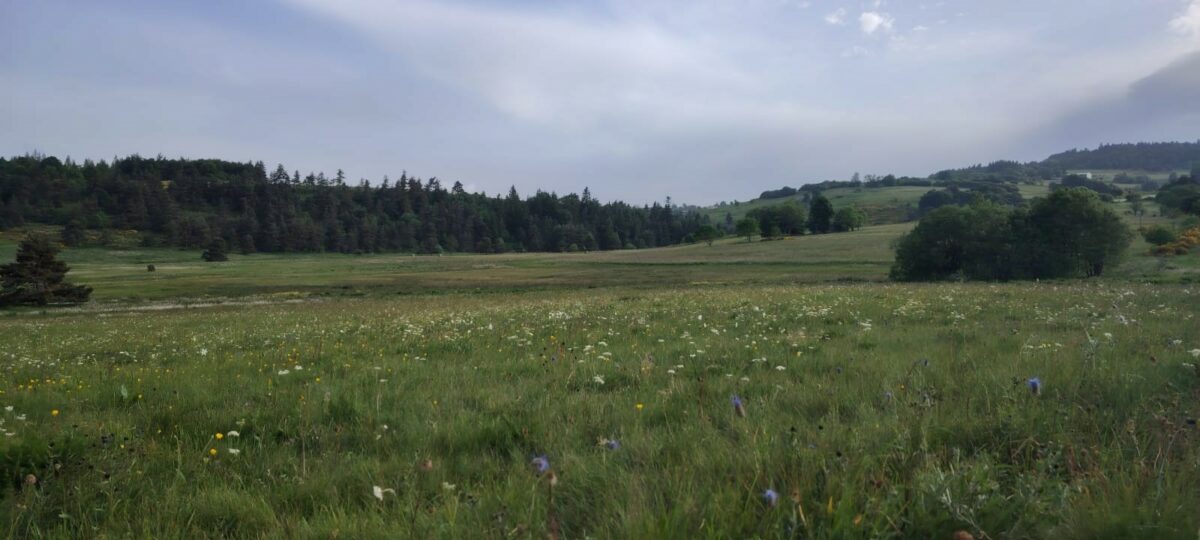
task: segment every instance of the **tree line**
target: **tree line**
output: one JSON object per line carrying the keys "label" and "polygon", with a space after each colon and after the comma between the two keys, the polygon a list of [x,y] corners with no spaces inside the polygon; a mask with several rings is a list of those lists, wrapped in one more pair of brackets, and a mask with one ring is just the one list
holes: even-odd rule
{"label": "tree line", "polygon": [[541,191],[523,199],[513,187],[505,196],[468,193],[458,181],[448,188],[435,178],[424,180],[404,174],[394,180],[386,177],[376,186],[365,180],[351,186],[340,169],[336,175],[289,173],[281,164],[269,173],[263,163],[237,163],[229,161],[130,157],[80,163],[37,155],[0,159],[0,230],[30,222],[64,226],[64,240],[84,240],[83,231],[136,230],[144,245],[201,248],[219,244],[240,252],[477,252],[610,250],[654,247],[679,243],[709,221],[705,215],[676,209],[670,202],[639,206],[618,202],[600,203],[589,191],[561,196]]}

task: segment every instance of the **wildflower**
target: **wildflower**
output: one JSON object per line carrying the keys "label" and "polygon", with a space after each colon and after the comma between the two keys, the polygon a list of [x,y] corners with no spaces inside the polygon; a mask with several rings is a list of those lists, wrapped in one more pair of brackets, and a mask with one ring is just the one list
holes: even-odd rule
{"label": "wildflower", "polygon": [[55,417],[59,416],[60,412],[58,409],[53,409],[51,412],[51,416],[54,417]]}
{"label": "wildflower", "polygon": [[786,370],[785,366],[781,365],[778,365],[774,368],[778,371],[784,371]]}
{"label": "wildflower", "polygon": [[731,396],[731,402],[733,406],[735,413],[740,417],[745,417],[746,413],[744,405],[742,399],[736,395]]}
{"label": "wildflower", "polygon": [[210,449],[209,450],[209,454],[214,457],[216,456],[218,452],[216,448],[212,448]]}
{"label": "wildflower", "polygon": [[605,381],[601,375],[595,375],[592,380],[596,383],[600,385],[604,385]]}
{"label": "wildflower", "polygon": [[605,438],[601,438],[599,441],[599,445],[604,447],[610,450],[617,450],[620,448],[620,444],[618,440]]}
{"label": "wildflower", "polygon": [[443,481],[442,486],[443,490],[450,492],[452,492],[456,490],[456,485]]}
{"label": "wildflower", "polygon": [[225,435],[229,437],[240,437],[240,433],[238,431],[233,430],[229,431],[228,431]]}
{"label": "wildflower", "polygon": [[216,440],[220,440],[224,439],[225,435],[223,433],[219,432],[217,432],[214,436]]}
{"label": "wildflower", "polygon": [[1193,356],[1195,358],[1200,358],[1200,348],[1198,348],[1190,351],[1189,350],[1189,354]]}
{"label": "wildflower", "polygon": [[1030,389],[1031,393],[1036,396],[1041,394],[1041,390],[1042,384],[1039,377],[1034,377],[1027,380],[1026,384]]}
{"label": "wildflower", "polygon": [[642,403],[637,403],[635,406],[635,407],[638,411],[642,411],[644,407],[644,404]]}
{"label": "wildflower", "polygon": [[384,499],[384,494],[389,492],[395,494],[395,490],[388,488],[386,489],[379,486],[373,486],[373,494],[378,500],[383,501]]}
{"label": "wildflower", "polygon": [[239,455],[241,451],[242,450],[234,448],[231,448],[227,449],[228,453],[232,455]]}
{"label": "wildflower", "polygon": [[35,475],[31,473],[26,475],[25,480],[25,484],[31,486],[37,484],[38,480]]}
{"label": "wildflower", "polygon": [[284,369],[283,370],[279,370],[277,373],[278,375],[283,376],[288,375],[290,372],[290,370]]}
{"label": "wildflower", "polygon": [[762,496],[764,503],[773,508],[777,505],[778,499],[778,494],[772,489],[767,488],[763,493]]}
{"label": "wildflower", "polygon": [[535,470],[539,474],[543,474],[550,470],[550,464],[548,460],[545,456],[538,456],[531,459],[531,464]]}

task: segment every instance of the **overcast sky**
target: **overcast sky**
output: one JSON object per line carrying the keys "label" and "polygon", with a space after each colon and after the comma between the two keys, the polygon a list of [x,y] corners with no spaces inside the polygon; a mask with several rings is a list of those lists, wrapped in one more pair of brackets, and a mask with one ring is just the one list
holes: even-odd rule
{"label": "overcast sky", "polygon": [[1005,158],[1031,161],[1061,150],[1107,142],[1200,139],[1200,0],[577,0],[285,0],[121,1],[0,0],[0,155],[34,151],[79,159],[131,154],[258,160],[307,172],[345,170],[350,179],[396,177],[403,171],[495,194],[513,184],[525,195],[538,188],[565,193],[589,187],[602,200],[710,202],[751,198],[763,189],[848,177],[854,173],[927,175],[939,169]]}

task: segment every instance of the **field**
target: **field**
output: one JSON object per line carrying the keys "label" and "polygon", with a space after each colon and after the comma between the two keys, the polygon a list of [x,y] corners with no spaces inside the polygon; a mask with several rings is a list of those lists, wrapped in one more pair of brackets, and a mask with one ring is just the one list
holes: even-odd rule
{"label": "field", "polygon": [[[898,223],[909,220],[915,212],[921,196],[933,188],[926,187],[900,186],[879,188],[841,188],[829,189],[822,192],[836,208],[856,206],[866,212],[869,224],[876,225]],[[744,217],[752,210],[784,203],[788,201],[794,201],[804,206],[801,194],[790,197],[774,199],[759,199],[721,207],[711,207],[702,209],[714,222],[723,223],[727,212],[736,220]]]}
{"label": "field", "polygon": [[893,225],[836,235],[608,253],[422,257],[383,255],[235,255],[229,263],[203,265],[194,251],[68,249],[72,280],[96,286],[98,301],[84,308],[0,312],[0,474],[3,478],[0,525],[9,537],[563,538],[909,538],[948,538],[959,529],[981,538],[1195,538],[1200,526],[1200,407],[1200,292],[1196,254],[1161,263],[1136,251],[1114,277],[1086,282],[913,285],[886,284],[891,242],[910,225]]}

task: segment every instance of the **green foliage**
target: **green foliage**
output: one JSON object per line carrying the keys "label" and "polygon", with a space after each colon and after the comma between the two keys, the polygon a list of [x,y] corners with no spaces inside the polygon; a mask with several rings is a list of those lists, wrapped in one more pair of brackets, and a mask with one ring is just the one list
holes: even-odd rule
{"label": "green foliage", "polygon": [[61,240],[63,244],[69,247],[77,247],[83,245],[86,239],[85,230],[77,220],[71,220],[63,229],[61,235]]}
{"label": "green foliage", "polygon": [[1200,216],[1200,177],[1193,176],[1179,178],[1160,189],[1155,198],[1156,202],[1163,208],[1169,211]]}
{"label": "green foliage", "polygon": [[1097,276],[1120,260],[1132,237],[1129,227],[1091,191],[1084,188],[1064,188],[1034,202],[1028,212],[985,203],[977,203],[968,208],[942,207],[925,216],[913,231],[898,242],[891,278],[904,281],[948,279],[954,277],[985,280],[1026,279]]}
{"label": "green foliage", "polygon": [[809,208],[808,225],[809,230],[814,234],[821,234],[830,232],[832,229],[832,221],[834,213],[833,207],[829,200],[822,194],[817,194],[811,199]]}
{"label": "green foliage", "polygon": [[753,236],[760,234],[761,230],[758,221],[752,218],[748,217],[738,221],[736,225],[736,235],[746,237],[748,243],[751,241]]}
{"label": "green foliage", "polygon": [[24,222],[77,226],[107,231],[112,228],[138,231],[145,246],[207,247],[216,238],[240,253],[326,252],[349,253],[398,252],[419,253],[521,251],[562,252],[574,243],[582,250],[616,250],[627,244],[642,247],[675,245],[709,220],[702,214],[660,203],[645,206],[599,202],[588,192],[563,196],[540,191],[524,199],[513,188],[504,198],[466,192],[459,183],[447,190],[435,177],[424,181],[403,174],[399,179],[348,185],[343,173],[329,179],[323,174],[291,175],[280,165],[270,175],[262,163],[236,163],[224,161],[129,157],[112,161],[76,163],[26,156],[0,161],[0,229],[20,226]]}
{"label": "green foliage", "polygon": [[712,246],[713,242],[721,236],[720,232],[716,228],[709,224],[705,224],[698,228],[694,235],[695,241],[705,242],[707,245]]}
{"label": "green foliage", "polygon": [[839,232],[845,232],[857,230],[861,228],[865,225],[867,216],[863,211],[853,206],[844,207],[836,211],[832,223],[833,230]]}
{"label": "green foliage", "polygon": [[768,236],[793,235],[803,235],[806,225],[806,214],[804,208],[792,200],[781,204],[758,208],[748,212],[747,217],[758,221],[759,231],[774,232]]}
{"label": "green foliage", "polygon": [[1176,240],[1176,233],[1169,228],[1161,225],[1157,225],[1143,229],[1142,235],[1146,242],[1157,246],[1167,244]]}
{"label": "green foliage", "polygon": [[31,235],[22,241],[17,250],[15,262],[0,266],[0,306],[13,305],[37,305],[82,303],[87,301],[92,291],[90,287],[73,285],[65,281],[65,275],[70,269],[65,263],[57,259],[58,248],[44,235]]}
{"label": "green foliage", "polygon": [[224,241],[218,239],[212,241],[201,255],[202,260],[206,262],[223,262],[228,260]]}

